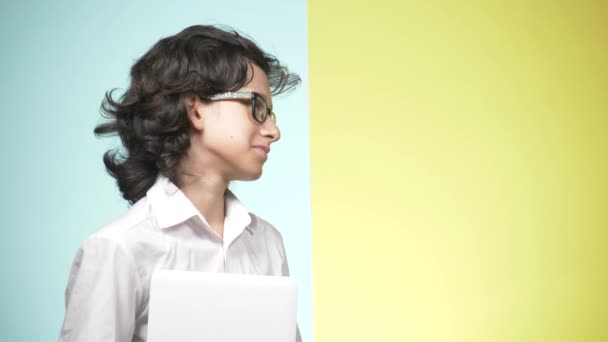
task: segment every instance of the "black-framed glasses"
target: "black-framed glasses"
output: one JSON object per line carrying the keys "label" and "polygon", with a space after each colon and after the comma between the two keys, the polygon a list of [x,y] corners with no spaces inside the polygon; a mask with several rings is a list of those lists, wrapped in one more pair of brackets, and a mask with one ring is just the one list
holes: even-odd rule
{"label": "black-framed glasses", "polygon": [[276,116],[272,109],[268,107],[267,103],[261,95],[255,92],[244,91],[242,92],[227,92],[216,94],[206,98],[213,101],[218,100],[243,99],[250,100],[251,104],[252,112],[252,116],[255,121],[260,124],[264,123],[269,116],[273,122],[276,123]]}

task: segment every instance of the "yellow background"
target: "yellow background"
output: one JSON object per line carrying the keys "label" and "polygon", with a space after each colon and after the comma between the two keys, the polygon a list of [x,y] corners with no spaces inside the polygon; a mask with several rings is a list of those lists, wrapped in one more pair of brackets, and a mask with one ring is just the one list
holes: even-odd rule
{"label": "yellow background", "polygon": [[608,84],[608,1],[488,2],[447,1],[433,2],[309,0],[312,198],[315,342],[347,341],[608,341],[608,232],[608,153]]}

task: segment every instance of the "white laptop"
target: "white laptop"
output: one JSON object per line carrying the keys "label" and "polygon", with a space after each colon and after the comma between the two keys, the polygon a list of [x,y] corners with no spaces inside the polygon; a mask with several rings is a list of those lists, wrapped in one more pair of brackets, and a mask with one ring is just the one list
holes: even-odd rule
{"label": "white laptop", "polygon": [[297,285],[295,281],[288,277],[262,276],[166,270],[158,270],[153,274],[151,284],[147,342],[296,342]]}

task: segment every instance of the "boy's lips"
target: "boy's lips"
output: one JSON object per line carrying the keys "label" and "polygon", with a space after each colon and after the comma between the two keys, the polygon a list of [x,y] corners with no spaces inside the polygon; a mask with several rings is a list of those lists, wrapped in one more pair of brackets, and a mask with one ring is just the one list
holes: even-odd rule
{"label": "boy's lips", "polygon": [[257,148],[263,151],[267,154],[270,152],[270,148],[268,146],[262,145],[255,145],[254,148]]}

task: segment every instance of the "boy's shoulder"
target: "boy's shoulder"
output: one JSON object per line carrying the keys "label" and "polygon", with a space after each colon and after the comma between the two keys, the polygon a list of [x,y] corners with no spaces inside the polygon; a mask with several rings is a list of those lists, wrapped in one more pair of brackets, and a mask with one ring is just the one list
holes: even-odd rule
{"label": "boy's shoulder", "polygon": [[266,241],[278,243],[281,247],[283,244],[283,238],[281,233],[275,226],[265,219],[255,214],[250,212],[250,215],[252,219],[250,226],[255,234],[263,237]]}
{"label": "boy's shoulder", "polygon": [[124,241],[133,230],[142,225],[153,225],[155,221],[150,213],[150,209],[148,200],[145,196],[123,213],[113,219],[113,220],[99,228],[87,238],[87,240],[98,239],[110,240],[118,242],[120,241]]}

